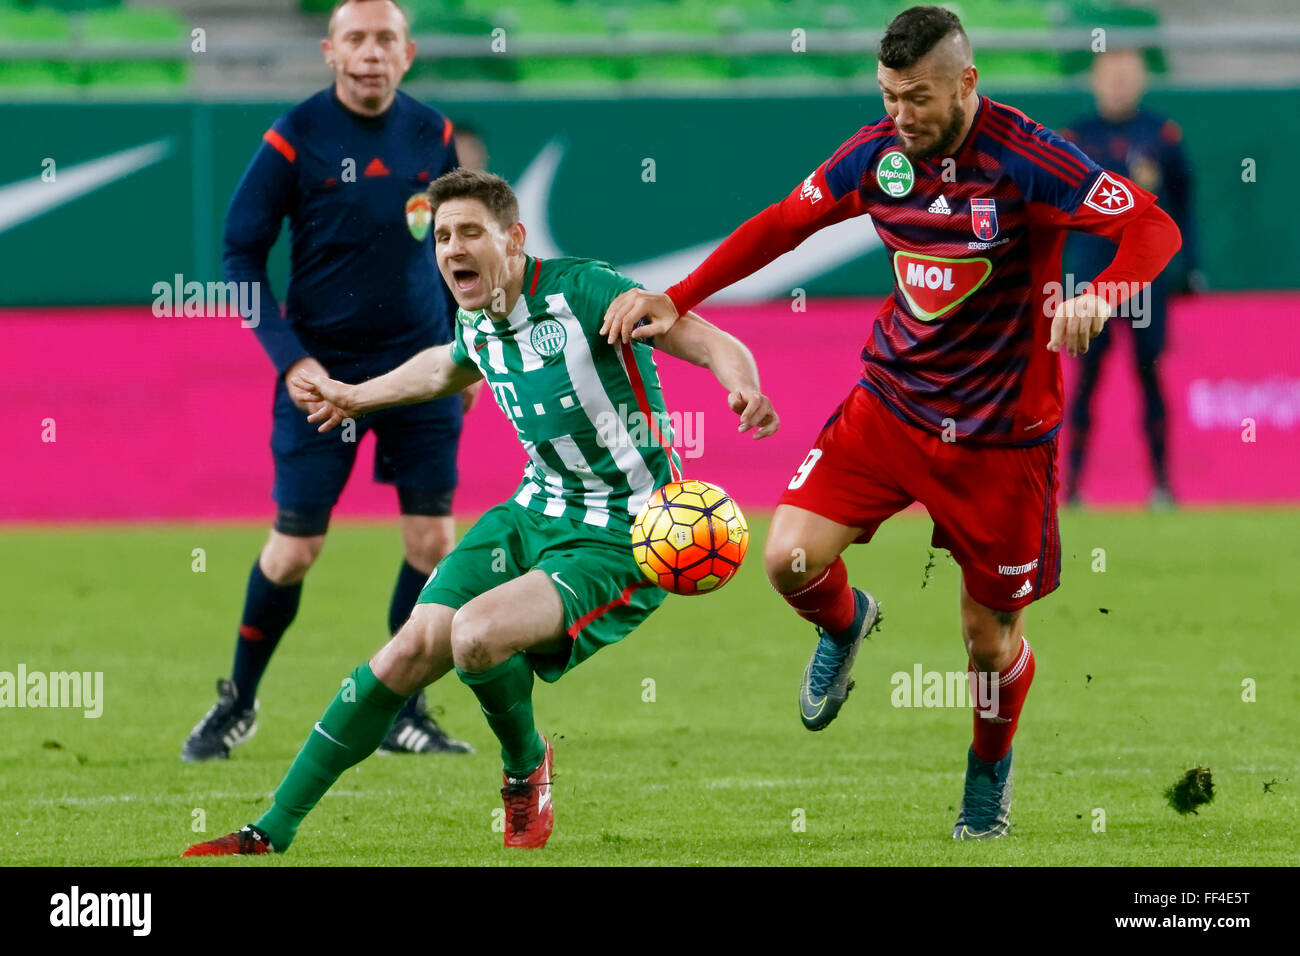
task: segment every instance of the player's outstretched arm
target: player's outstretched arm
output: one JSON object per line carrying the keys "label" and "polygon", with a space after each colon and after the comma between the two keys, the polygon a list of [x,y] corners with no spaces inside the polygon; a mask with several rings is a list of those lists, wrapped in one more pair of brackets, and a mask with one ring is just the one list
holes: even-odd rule
{"label": "player's outstretched arm", "polygon": [[457,364],[451,357],[451,344],[426,349],[390,372],[359,384],[351,385],[321,376],[312,377],[308,372],[294,372],[293,384],[319,405],[308,417],[308,421],[319,425],[318,431],[326,432],[338,426],[345,420],[390,407],[428,401],[457,393],[481,377],[477,369]]}
{"label": "player's outstretched arm", "polygon": [[655,338],[655,346],[661,351],[700,367],[709,369],[728,392],[728,401],[732,410],[740,415],[739,432],[754,430],[754,439],[760,439],[774,434],[779,428],[780,420],[770,400],[761,392],[757,365],[750,350],[740,341],[693,312],[688,312],[674,323],[669,330]]}

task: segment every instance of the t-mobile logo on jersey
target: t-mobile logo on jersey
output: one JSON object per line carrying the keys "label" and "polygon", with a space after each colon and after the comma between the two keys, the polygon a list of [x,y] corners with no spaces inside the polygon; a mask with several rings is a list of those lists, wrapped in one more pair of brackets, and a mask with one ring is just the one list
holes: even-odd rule
{"label": "t-mobile logo on jersey", "polygon": [[494,397],[502,411],[512,423],[524,414],[522,407],[516,404],[517,392],[514,383],[507,381],[492,381],[490,384]]}

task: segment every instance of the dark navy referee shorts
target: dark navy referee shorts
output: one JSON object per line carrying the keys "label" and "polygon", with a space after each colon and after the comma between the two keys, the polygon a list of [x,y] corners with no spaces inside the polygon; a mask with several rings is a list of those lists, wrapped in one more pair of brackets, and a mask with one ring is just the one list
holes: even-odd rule
{"label": "dark navy referee shorts", "polygon": [[459,395],[420,404],[389,409],[361,417],[355,421],[355,441],[345,441],[345,430],[339,427],[323,435],[292,402],[282,378],[275,390],[271,444],[275,472],[272,496],[277,505],[276,530],[289,535],[312,536],[326,533],[330,514],[351,474],[361,439],[370,431],[376,432],[374,480],[396,486],[401,514],[450,515],[452,498],[457,482],[457,453],[462,424],[462,401]]}

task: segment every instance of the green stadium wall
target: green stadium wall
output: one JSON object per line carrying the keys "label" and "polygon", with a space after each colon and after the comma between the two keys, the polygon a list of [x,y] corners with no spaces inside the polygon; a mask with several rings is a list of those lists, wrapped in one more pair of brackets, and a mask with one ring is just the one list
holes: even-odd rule
{"label": "green stadium wall", "polygon": [[[265,129],[290,103],[0,104],[6,147],[0,154],[0,306],[140,303],[153,301],[152,285],[177,273],[200,282],[220,278],[221,228],[227,201]],[[617,263],[639,262],[722,237],[744,219],[784,195],[855,130],[883,114],[878,97],[441,101],[436,104],[457,121],[473,123],[487,138],[493,170],[513,180],[554,140],[565,149],[549,198],[549,228],[565,253],[605,258]],[[1300,289],[1300,236],[1285,180],[1300,152],[1300,126],[1283,119],[1300,115],[1300,91],[1161,91],[1146,103],[1181,124],[1194,168],[1203,269],[1213,289]],[[164,159],[29,219],[11,199],[19,193],[30,203],[48,159],[65,188],[79,165],[160,140],[168,145]],[[889,271],[854,261],[803,284],[811,295],[883,294],[889,290]],[[1090,107],[1086,95],[1039,93],[1004,98],[1049,127],[1065,125]],[[283,291],[288,241],[283,235],[272,256],[272,284]],[[1252,159],[1255,181],[1243,181],[1243,164]],[[645,182],[646,159],[654,159],[654,182]],[[25,181],[28,189],[5,193],[6,188]]]}

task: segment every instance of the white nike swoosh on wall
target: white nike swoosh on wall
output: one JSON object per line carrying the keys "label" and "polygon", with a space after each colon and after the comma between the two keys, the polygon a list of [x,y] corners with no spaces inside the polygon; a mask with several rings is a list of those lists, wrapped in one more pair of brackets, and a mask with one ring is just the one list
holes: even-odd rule
{"label": "white nike swoosh on wall", "polygon": [[165,139],[131,148],[96,159],[66,167],[55,166],[55,181],[45,182],[40,175],[0,187],[0,234],[53,210],[82,196],[126,177],[166,158],[172,151],[171,139]]}
{"label": "white nike swoosh on wall", "polygon": [[[714,301],[750,302],[788,296],[795,287],[843,265],[882,245],[867,215],[849,219],[820,230],[795,249],[779,257],[753,274],[710,297]],[[515,189],[520,209],[520,218],[528,230],[526,245],[532,255],[543,259],[564,257],[550,230],[548,210],[550,193],[565,150],[561,142],[553,140],[547,144],[516,180]],[[723,241],[719,239],[675,251],[649,260],[617,266],[618,271],[635,279],[651,290],[663,290],[682,279],[700,264]]]}

